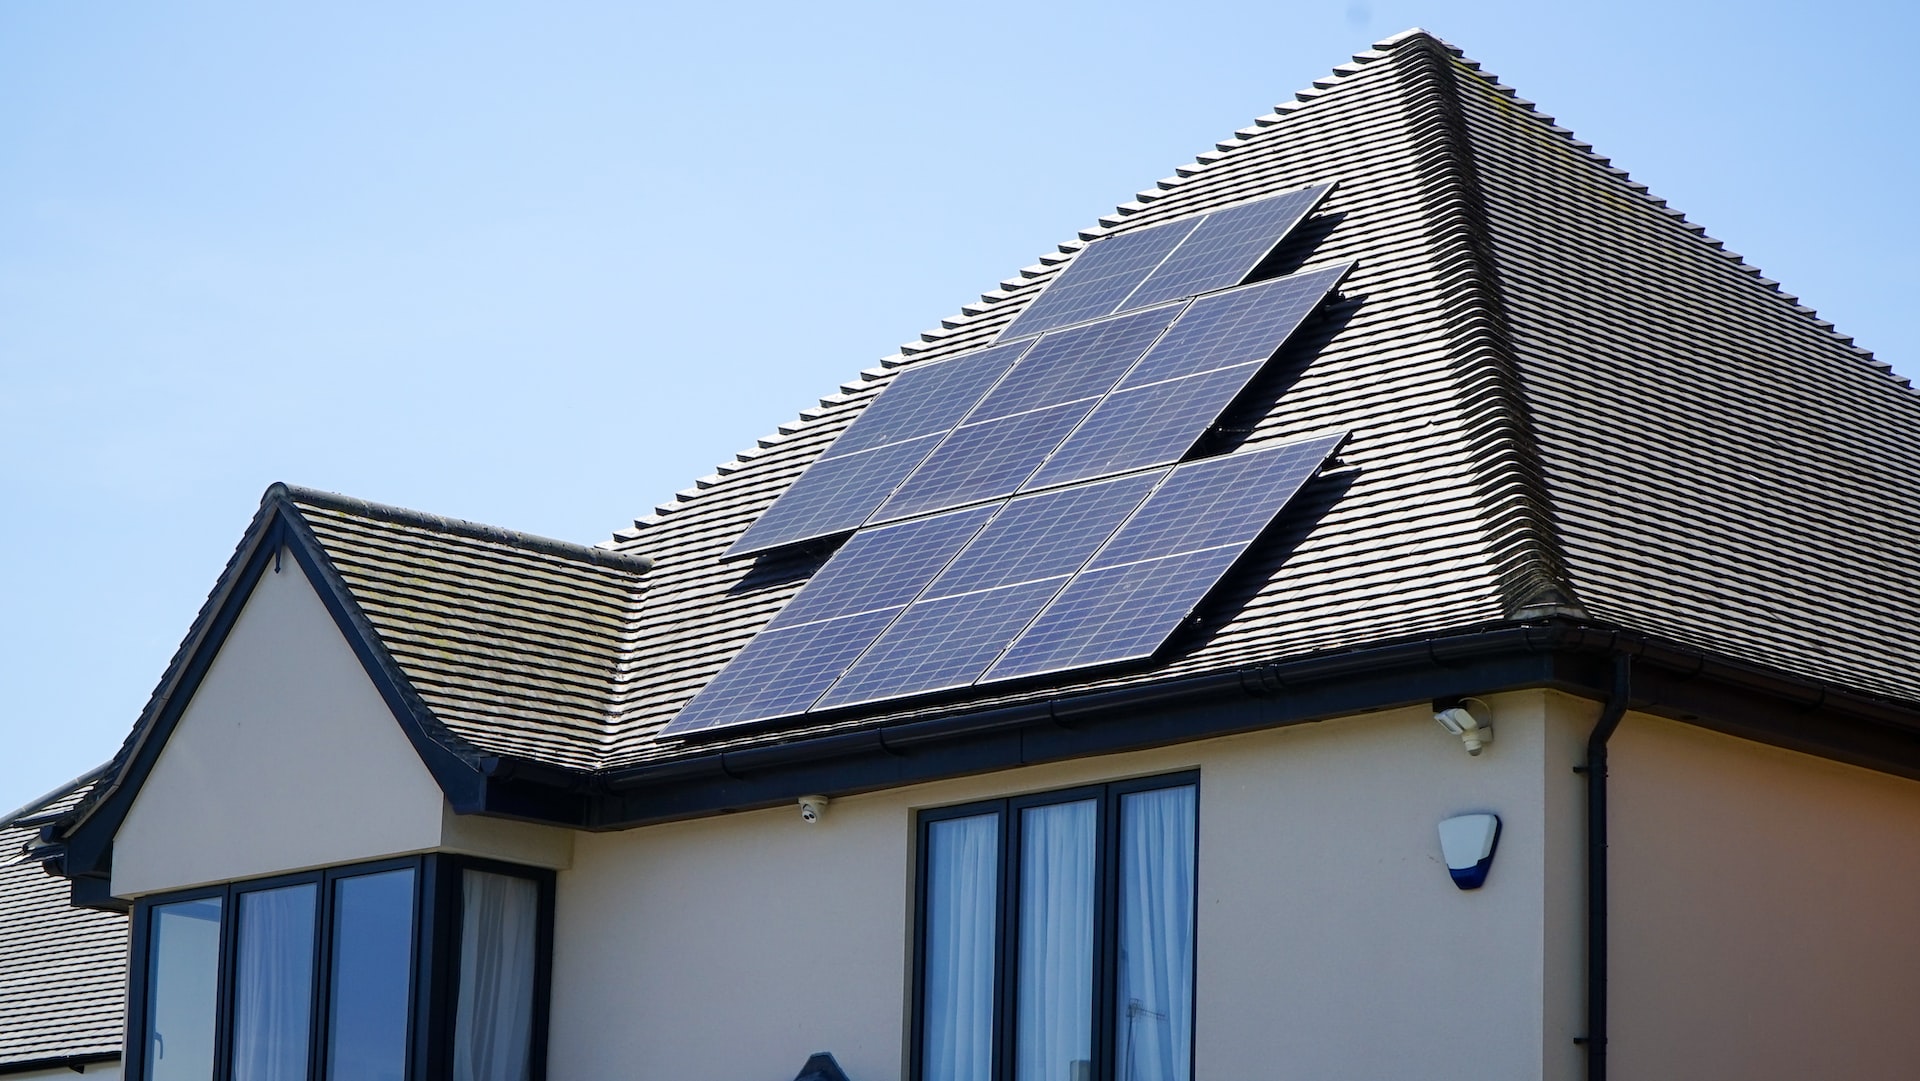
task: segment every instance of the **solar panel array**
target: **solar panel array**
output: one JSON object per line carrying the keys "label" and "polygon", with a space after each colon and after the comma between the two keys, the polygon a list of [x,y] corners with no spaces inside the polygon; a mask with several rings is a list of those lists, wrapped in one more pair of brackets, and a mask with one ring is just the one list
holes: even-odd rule
{"label": "solar panel array", "polygon": [[1343,439],[1344,435],[1181,463],[1349,270],[1349,264],[1235,288],[1330,190],[1324,185],[1089,244],[992,347],[902,372],[726,553],[745,555],[854,532],[792,601],[668,724],[664,733],[681,735],[1154,655]]}
{"label": "solar panel array", "polygon": [[1206,215],[1113,235],[1090,243],[1002,333],[1001,340],[1011,340],[1066,325],[1232,286],[1245,280],[1273,250],[1326,196],[1333,185],[1323,185],[1253,201]]}

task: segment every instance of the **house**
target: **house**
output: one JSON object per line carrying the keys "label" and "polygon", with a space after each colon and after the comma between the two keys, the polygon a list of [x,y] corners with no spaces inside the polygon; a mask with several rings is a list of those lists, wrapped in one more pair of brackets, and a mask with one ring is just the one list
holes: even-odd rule
{"label": "house", "polygon": [[853,1078],[1634,1077],[1911,1077],[1903,1024],[1920,1004],[1920,939],[1907,910],[1920,874],[1920,548],[1920,397],[1865,351],[1443,41],[1416,30],[1381,43],[1134,199],[643,520],[591,548],[275,484],[122,749],[78,803],[39,827],[36,855],[70,880],[76,904],[133,913],[125,1070],[141,1078]]}

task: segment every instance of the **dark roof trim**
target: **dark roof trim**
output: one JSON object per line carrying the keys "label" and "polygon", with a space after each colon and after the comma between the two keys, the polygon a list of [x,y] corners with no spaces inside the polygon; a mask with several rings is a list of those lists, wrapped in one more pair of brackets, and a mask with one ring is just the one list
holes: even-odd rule
{"label": "dark roof trim", "polygon": [[654,561],[648,557],[534,535],[465,520],[439,516],[405,508],[371,502],[339,494],[274,482],[263,494],[262,505],[281,500],[338,510],[359,517],[395,523],[507,546],[531,552],[588,563],[595,566],[638,573],[651,569]]}
{"label": "dark roof trim", "polygon": [[[444,727],[414,691],[356,603],[284,486],[276,486],[265,501],[128,741],[114,761],[109,780],[83,803],[72,822],[43,831],[45,857],[74,882],[74,903],[97,907],[107,902],[112,841],[160,753],[219,652],[262,574],[282,568],[281,551],[292,554],[420,757],[457,812],[492,811],[481,752]],[[534,805],[553,821],[564,809],[548,797]]]}
{"label": "dark roof trim", "polygon": [[89,785],[107,772],[113,763],[107,762],[100,765],[22,805],[9,813],[0,816],[0,828],[30,828],[58,820],[67,814],[68,810],[46,811],[42,809],[79,789]]}
{"label": "dark roof trim", "polygon": [[1638,658],[1633,708],[1746,738],[1920,780],[1920,705],[1841,691],[1621,629],[1556,617],[1321,655],[1258,668],[977,712],[959,712],[870,729],[617,770],[596,777],[590,828],[614,829],[787,803],[806,793],[847,794],[1052,761],[1139,749],[1415,704],[1446,696],[1545,687],[1600,700],[1610,685],[1611,657],[1624,654]]}
{"label": "dark roof trim", "polygon": [[84,1073],[87,1066],[120,1061],[120,1052],[98,1052],[45,1058],[0,1064],[0,1076],[6,1075],[65,1068],[77,1073]]}

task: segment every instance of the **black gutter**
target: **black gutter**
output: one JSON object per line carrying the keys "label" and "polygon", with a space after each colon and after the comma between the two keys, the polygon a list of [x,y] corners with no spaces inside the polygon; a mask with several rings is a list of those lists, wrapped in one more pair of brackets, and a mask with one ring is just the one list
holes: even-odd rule
{"label": "black gutter", "polygon": [[1587,1035],[1577,1040],[1587,1053],[1587,1081],[1605,1081],[1608,1034],[1608,814],[1607,807],[1608,743],[1624,716],[1631,691],[1632,654],[1620,653],[1614,656],[1613,680],[1609,696],[1588,740],[1585,764],[1575,769],[1585,774],[1588,786],[1587,857]]}
{"label": "black gutter", "polygon": [[0,1063],[0,1076],[64,1068],[76,1073],[84,1073],[87,1066],[115,1062],[121,1058],[119,1051],[59,1056],[9,1063]]}

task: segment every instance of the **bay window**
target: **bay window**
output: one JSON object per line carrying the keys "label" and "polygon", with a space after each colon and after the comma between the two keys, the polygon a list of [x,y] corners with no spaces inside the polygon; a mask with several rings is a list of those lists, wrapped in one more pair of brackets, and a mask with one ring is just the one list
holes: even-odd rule
{"label": "bay window", "polygon": [[926,811],[919,818],[913,1057],[915,1081],[1191,1081],[1197,826],[1197,776],[1185,774]]}
{"label": "bay window", "polygon": [[437,854],[344,867],[151,897],[136,905],[126,1077],[141,1081],[536,1081],[544,1077],[545,1004],[550,973],[552,872]]}

